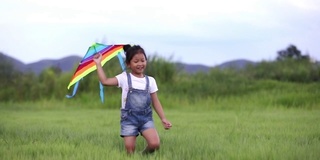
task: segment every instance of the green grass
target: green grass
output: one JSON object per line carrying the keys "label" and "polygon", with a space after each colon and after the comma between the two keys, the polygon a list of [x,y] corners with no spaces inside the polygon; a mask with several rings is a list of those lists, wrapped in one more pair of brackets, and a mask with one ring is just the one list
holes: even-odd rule
{"label": "green grass", "polygon": [[320,109],[283,108],[251,109],[240,109],[202,108],[198,105],[188,109],[165,109],[167,117],[173,124],[173,128],[167,131],[162,128],[158,119],[155,115],[156,124],[161,140],[161,149],[153,155],[143,156],[138,153],[143,150],[145,143],[142,137],[138,137],[136,153],[133,157],[127,157],[122,140],[119,135],[119,109],[93,109],[74,107],[66,107],[51,103],[49,108],[32,108],[31,103],[26,106],[15,104],[0,105],[0,159],[65,159],[69,160],[94,159],[159,159],[164,160],[181,159],[243,159],[247,160],[266,159],[320,159]]}

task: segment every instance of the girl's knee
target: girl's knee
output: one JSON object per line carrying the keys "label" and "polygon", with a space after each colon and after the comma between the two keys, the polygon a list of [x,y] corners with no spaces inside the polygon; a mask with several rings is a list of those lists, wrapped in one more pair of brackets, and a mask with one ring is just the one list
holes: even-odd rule
{"label": "girl's knee", "polygon": [[155,141],[153,142],[149,142],[147,146],[143,152],[143,154],[148,154],[153,153],[160,148],[160,143]]}
{"label": "girl's knee", "polygon": [[133,145],[126,145],[125,147],[128,154],[130,154],[134,153],[135,149],[135,146]]}
{"label": "girl's knee", "polygon": [[153,141],[148,143],[148,148],[156,150],[160,148],[160,142],[158,141]]}

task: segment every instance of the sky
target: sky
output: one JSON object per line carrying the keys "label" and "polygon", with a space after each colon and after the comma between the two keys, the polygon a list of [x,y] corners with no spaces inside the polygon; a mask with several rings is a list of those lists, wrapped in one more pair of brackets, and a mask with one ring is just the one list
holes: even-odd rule
{"label": "sky", "polygon": [[293,43],[303,54],[307,54],[316,60],[320,60],[320,0],[314,0],[198,0],[194,1],[168,0],[155,1],[151,0],[89,0],[2,0],[0,7],[0,52],[26,63],[32,63],[44,59],[57,59],[72,55],[84,56],[89,46],[96,42],[107,44],[137,44],[142,46],[149,55],[156,54],[170,60],[193,64],[201,64],[212,66],[236,59],[244,59],[253,61],[274,60],[279,50],[283,50]]}

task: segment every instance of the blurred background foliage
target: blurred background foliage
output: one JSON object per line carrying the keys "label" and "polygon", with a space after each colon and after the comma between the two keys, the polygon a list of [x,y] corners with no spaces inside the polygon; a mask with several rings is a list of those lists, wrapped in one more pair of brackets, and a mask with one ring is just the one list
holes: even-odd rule
{"label": "blurred background foliage", "polygon": [[[201,102],[203,100],[208,103],[212,102],[216,104],[219,100],[234,97],[245,101],[247,97],[251,97],[251,101],[259,100],[259,105],[281,105],[289,107],[300,107],[306,105],[320,106],[320,67],[319,62],[314,61],[307,55],[303,55],[294,45],[290,45],[289,47],[278,52],[276,60],[272,61],[263,61],[248,65],[244,69],[231,68],[225,69],[213,68],[208,72],[199,72],[192,74],[183,72],[183,71],[176,62],[172,61],[172,57],[166,58],[157,55],[148,56],[148,65],[145,73],[156,78],[159,89],[159,94],[164,104],[170,106]],[[91,105],[94,103],[101,103],[99,99],[99,86],[97,73],[94,72],[85,77],[80,83],[78,93],[74,98],[70,99],[65,98],[65,95],[71,93],[73,88],[67,91],[67,86],[77,66],[74,66],[74,71],[64,73],[57,67],[53,66],[44,70],[38,75],[31,72],[27,72],[23,73],[14,69],[14,66],[6,59],[0,56],[0,102],[31,102],[47,100],[58,101],[62,101],[67,104],[73,101],[83,105]],[[120,106],[120,89],[116,87],[105,87],[106,106],[117,108]],[[103,66],[106,73],[109,77],[114,76],[122,72],[118,60],[115,58]],[[267,95],[274,95],[268,99]],[[265,94],[267,97],[260,97]],[[259,97],[253,95],[260,95]]]}

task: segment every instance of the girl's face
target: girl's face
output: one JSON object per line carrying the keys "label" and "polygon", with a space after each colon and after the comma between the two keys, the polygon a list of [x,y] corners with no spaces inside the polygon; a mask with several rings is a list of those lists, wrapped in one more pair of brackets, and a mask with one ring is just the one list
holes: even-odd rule
{"label": "girl's face", "polygon": [[128,65],[129,69],[130,67],[132,71],[132,73],[134,76],[142,78],[144,75],[144,71],[147,65],[147,61],[143,53],[137,53],[137,54],[133,56],[133,57]]}

